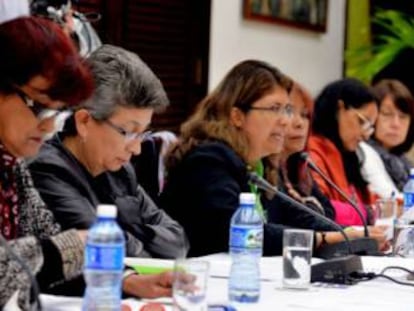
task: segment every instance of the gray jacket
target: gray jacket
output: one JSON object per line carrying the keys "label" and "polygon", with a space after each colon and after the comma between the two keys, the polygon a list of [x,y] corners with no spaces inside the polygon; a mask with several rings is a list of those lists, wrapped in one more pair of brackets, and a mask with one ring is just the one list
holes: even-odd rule
{"label": "gray jacket", "polygon": [[94,179],[78,160],[63,145],[61,136],[57,135],[43,146],[37,158],[30,164],[30,168],[36,188],[63,228],[89,229],[96,217],[96,206],[101,203],[108,204],[115,204],[118,208],[118,222],[125,233],[127,241],[127,256],[143,257],[174,258],[185,255],[188,249],[188,244],[183,228],[163,211],[157,207],[145,192],[137,183],[133,169],[128,165],[117,172],[105,172]]}

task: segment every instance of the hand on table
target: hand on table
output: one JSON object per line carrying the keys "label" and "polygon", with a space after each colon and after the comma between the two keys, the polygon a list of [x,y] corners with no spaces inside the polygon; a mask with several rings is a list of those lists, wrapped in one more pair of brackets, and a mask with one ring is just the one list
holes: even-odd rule
{"label": "hand on table", "polygon": [[[376,226],[368,226],[368,229],[369,237],[373,239],[377,242],[379,250],[381,251],[385,251],[389,249],[390,247],[390,243],[387,239],[386,231],[389,227],[385,225],[378,225]],[[349,238],[360,238],[364,237],[364,231],[351,228],[347,228],[346,233]]]}
{"label": "hand on table", "polygon": [[163,272],[163,273],[148,275],[144,275],[132,274],[125,278],[123,282],[123,288],[124,292],[128,294],[136,297],[145,298],[149,298],[168,297],[172,296],[173,273],[172,271]]}

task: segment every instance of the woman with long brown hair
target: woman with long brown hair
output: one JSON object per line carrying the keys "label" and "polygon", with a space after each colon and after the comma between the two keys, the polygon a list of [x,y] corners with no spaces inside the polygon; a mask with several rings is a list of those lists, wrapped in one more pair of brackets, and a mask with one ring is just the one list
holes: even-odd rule
{"label": "woman with long brown hair", "polygon": [[[262,158],[281,150],[286,128],[292,114],[292,109],[288,95],[292,81],[276,68],[264,62],[251,60],[240,63],[230,70],[218,87],[200,103],[195,112],[182,126],[180,141],[170,155],[167,165],[168,171],[167,181],[160,200],[163,208],[184,227],[190,242],[189,256],[197,256],[228,251],[228,243],[230,219],[239,204],[239,193],[257,190],[248,183],[248,171],[254,169]],[[280,254],[283,228],[267,222],[264,227],[264,255]],[[265,213],[259,203],[257,207],[265,218]]]}

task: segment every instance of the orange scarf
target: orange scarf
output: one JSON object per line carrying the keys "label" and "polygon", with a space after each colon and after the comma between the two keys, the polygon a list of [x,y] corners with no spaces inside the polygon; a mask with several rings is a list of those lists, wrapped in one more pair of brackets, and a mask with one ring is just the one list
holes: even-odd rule
{"label": "orange scarf", "polygon": [[[324,137],[315,135],[311,135],[308,144],[309,153],[312,160],[328,178],[332,180],[339,188],[351,198],[355,198],[355,193],[352,192],[352,186],[347,179],[341,154],[334,144],[328,139]],[[312,171],[312,175],[315,181],[318,185],[320,189],[329,199],[339,201],[346,202],[338,192],[331,187],[316,173]],[[361,198],[360,192],[356,189],[357,193]],[[366,202],[364,203],[370,204],[370,202]]]}

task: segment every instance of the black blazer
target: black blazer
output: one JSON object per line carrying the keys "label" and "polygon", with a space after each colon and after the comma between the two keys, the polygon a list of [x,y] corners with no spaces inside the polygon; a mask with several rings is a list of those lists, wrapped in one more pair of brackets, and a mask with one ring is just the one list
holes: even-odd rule
{"label": "black blazer", "polygon": [[[168,172],[167,182],[160,198],[160,206],[165,210],[184,227],[190,242],[189,256],[200,256],[220,252],[227,252],[231,217],[239,205],[239,193],[244,192],[250,192],[248,181],[246,164],[227,144],[217,141],[209,141],[195,147],[187,153],[178,165]],[[264,227],[264,255],[280,255],[282,251],[282,239],[284,226],[275,222],[268,222]]]}

